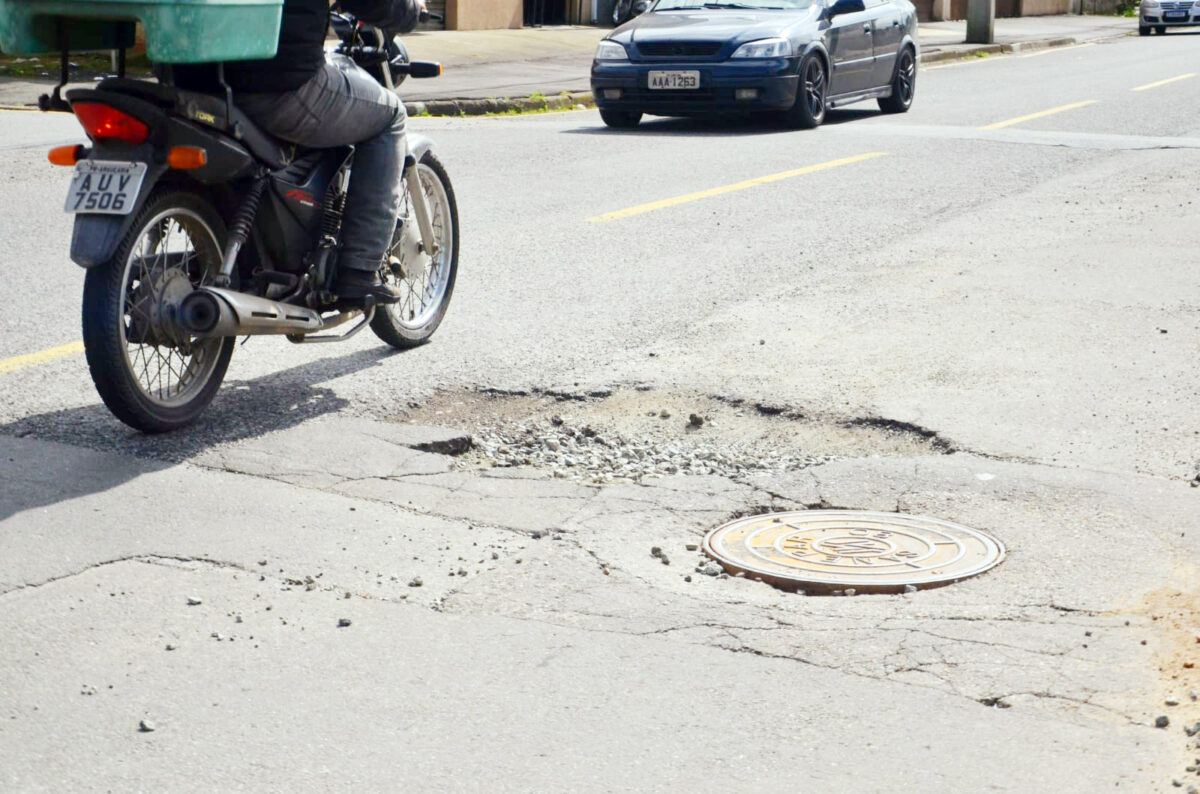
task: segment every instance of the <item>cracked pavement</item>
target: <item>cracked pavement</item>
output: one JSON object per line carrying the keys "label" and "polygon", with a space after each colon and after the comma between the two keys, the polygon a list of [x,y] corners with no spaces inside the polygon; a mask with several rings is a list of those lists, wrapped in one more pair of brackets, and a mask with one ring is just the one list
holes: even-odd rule
{"label": "cracked pavement", "polygon": [[[337,349],[257,339],[237,348],[227,381],[204,419],[187,432],[149,438],[126,431],[99,405],[80,356],[0,375],[0,788],[5,791],[214,790],[1005,792],[1165,791],[1196,784],[1200,643],[1198,283],[1192,266],[1200,237],[1194,186],[1200,125],[1186,80],[1138,94],[1130,89],[1194,68],[1194,39],[1174,35],[926,70],[913,113],[884,119],[867,107],[831,112],[829,124],[803,136],[767,124],[648,121],[634,134],[610,134],[592,112],[497,119],[411,119],[433,138],[453,177],[463,217],[463,274],[434,344],[393,355],[363,335]],[[999,567],[956,584],[901,595],[803,596],[740,577],[701,575],[699,544],[713,526],[762,511],[824,508],[901,512],[952,521],[993,534],[1009,551]],[[13,295],[38,295],[0,318],[0,361],[75,340],[80,272],[64,264],[70,219],[56,214],[67,175],[43,168],[41,148],[79,135],[71,118],[0,115],[13,144],[0,166],[9,205],[3,262]],[[585,221],[604,212],[870,151],[888,156],[604,225]],[[989,134],[978,127],[1082,98],[1097,104]],[[550,456],[547,441],[587,428],[604,440]]]}

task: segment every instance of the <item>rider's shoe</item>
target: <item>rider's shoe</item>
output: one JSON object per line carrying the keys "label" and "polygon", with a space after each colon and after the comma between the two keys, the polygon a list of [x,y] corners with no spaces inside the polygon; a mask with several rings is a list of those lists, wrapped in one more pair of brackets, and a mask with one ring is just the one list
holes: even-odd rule
{"label": "rider's shoe", "polygon": [[363,304],[369,296],[373,298],[375,303],[388,304],[399,302],[402,294],[400,288],[385,283],[377,272],[371,272],[346,269],[339,273],[334,288],[339,304],[350,306]]}

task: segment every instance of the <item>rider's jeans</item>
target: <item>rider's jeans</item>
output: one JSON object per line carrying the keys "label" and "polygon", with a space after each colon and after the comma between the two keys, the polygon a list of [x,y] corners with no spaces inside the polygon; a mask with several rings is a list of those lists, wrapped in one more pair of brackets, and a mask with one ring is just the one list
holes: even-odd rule
{"label": "rider's jeans", "polygon": [[339,267],[376,272],[392,239],[402,193],[402,169],[407,150],[405,135],[406,112],[399,98],[346,58],[338,56],[296,91],[279,94],[238,94],[235,102],[259,126],[279,138],[308,147],[323,148],[352,144],[356,147],[342,226]]}

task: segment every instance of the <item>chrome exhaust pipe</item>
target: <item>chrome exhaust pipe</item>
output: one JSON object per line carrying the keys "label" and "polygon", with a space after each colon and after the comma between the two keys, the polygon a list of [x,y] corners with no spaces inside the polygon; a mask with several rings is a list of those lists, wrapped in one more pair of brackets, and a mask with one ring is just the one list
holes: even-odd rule
{"label": "chrome exhaust pipe", "polygon": [[320,315],[312,309],[279,302],[223,288],[201,287],[188,294],[179,305],[179,322],[191,334],[203,338],[246,335],[283,334],[305,334],[320,330],[325,326]]}

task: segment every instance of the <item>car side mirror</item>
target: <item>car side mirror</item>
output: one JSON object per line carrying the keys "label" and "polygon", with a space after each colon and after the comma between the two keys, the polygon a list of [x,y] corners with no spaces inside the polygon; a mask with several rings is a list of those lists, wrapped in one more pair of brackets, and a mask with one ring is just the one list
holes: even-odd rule
{"label": "car side mirror", "polygon": [[865,7],[864,0],[838,0],[829,8],[827,14],[830,19],[838,15],[864,11]]}

